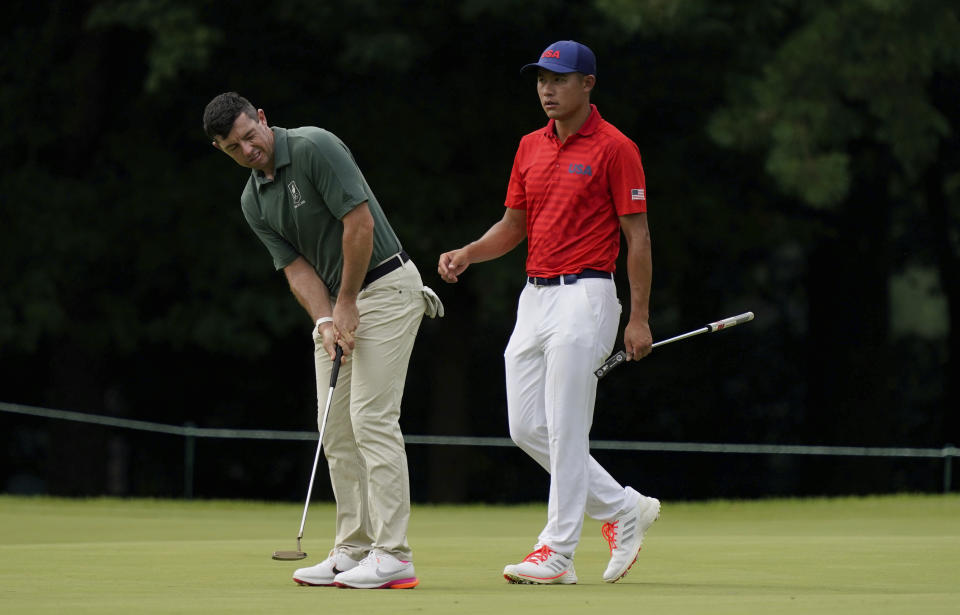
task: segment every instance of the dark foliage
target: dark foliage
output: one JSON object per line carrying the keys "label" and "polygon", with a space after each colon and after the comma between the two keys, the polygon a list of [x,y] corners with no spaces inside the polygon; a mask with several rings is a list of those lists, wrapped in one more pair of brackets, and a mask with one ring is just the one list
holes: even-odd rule
{"label": "dark foliage", "polygon": [[[240,214],[238,197],[247,173],[211,147],[200,126],[204,105],[217,93],[235,89],[264,110],[273,125],[322,125],[348,143],[409,253],[447,306],[447,318],[423,323],[409,373],[402,425],[411,434],[506,436],[502,357],[523,278],[523,250],[472,268],[457,286],[445,286],[435,273],[438,254],[475,238],[499,218],[514,149],[521,136],[544,123],[531,80],[518,71],[554,39],[574,38],[592,45],[600,61],[595,101],[605,117],[639,144],[647,176],[654,251],[652,326],[657,340],[748,309],[758,314],[751,325],[666,347],[641,363],[624,366],[600,384],[593,438],[626,440],[935,446],[959,441],[960,323],[960,169],[956,8],[943,1],[914,11],[896,2],[661,3],[492,0],[324,3],[278,0],[267,10],[244,10],[243,3],[103,1],[22,4],[7,17],[0,45],[4,128],[0,133],[0,400],[176,424],[239,428],[312,429],[317,405],[308,321]],[[0,413],[0,486],[8,492],[179,496],[183,488],[183,441],[174,437],[78,426]],[[938,490],[939,470],[926,462],[837,461],[793,458],[601,453],[615,476],[645,492],[676,498]],[[513,501],[546,497],[546,475],[517,450],[410,446],[413,497],[422,501]],[[194,492],[203,497],[302,498],[313,444],[200,441]]]}

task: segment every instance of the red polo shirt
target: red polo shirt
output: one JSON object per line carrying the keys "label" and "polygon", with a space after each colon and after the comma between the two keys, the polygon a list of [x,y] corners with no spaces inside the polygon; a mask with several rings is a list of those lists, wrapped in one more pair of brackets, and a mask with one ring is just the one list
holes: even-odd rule
{"label": "red polo shirt", "polygon": [[595,105],[591,105],[591,113],[579,131],[561,144],[554,131],[554,119],[544,127],[523,137],[514,160],[505,203],[508,208],[526,210],[528,252],[526,269],[529,276],[547,277],[579,272],[587,268],[613,272],[619,251],[620,231],[618,216],[646,211],[645,179],[638,147],[611,124],[602,119]]}

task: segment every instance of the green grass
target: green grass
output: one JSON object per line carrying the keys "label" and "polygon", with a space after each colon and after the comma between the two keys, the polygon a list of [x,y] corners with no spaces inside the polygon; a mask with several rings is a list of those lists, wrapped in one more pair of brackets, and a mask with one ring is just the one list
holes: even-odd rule
{"label": "green grass", "polygon": [[[275,549],[294,549],[302,505],[240,502],[26,498],[0,496],[0,609],[5,613],[401,613],[444,614],[581,613],[714,614],[733,613],[957,613],[960,605],[960,496],[903,496],[830,499],[664,503],[663,514],[648,535],[641,556],[628,576],[613,586],[600,580],[608,554],[597,523],[588,519],[576,558],[578,586],[509,586],[500,575],[503,565],[521,559],[533,544],[545,517],[545,507],[418,506],[414,508],[409,535],[421,584],[415,590],[370,591],[299,587],[289,577],[298,564],[269,559]],[[332,536],[334,511],[331,504],[312,505],[303,544],[311,564],[325,557]]]}

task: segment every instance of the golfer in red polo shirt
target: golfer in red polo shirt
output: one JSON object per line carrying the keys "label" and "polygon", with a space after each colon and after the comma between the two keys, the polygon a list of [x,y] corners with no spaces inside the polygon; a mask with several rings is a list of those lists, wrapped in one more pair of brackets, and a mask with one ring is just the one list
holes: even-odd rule
{"label": "golfer in red polo shirt", "polygon": [[593,372],[613,350],[621,309],[613,279],[622,230],[627,242],[627,267],[630,284],[630,317],[623,337],[628,360],[640,359],[650,353],[652,340],[648,319],[651,272],[651,246],[647,221],[645,179],[637,146],[603,118],[589,99],[596,80],[596,60],[591,49],[574,41],[559,41],[546,49],[538,62],[524,66],[522,70],[536,69],[539,100],[549,120],[546,126],[521,138],[508,185],[504,216],[476,241],[440,256],[438,270],[444,280],[453,284],[470,264],[500,257],[527,239],[526,283],[520,297],[516,324],[505,352],[507,401],[511,438],[551,475],[547,521],[533,550],[522,562],[505,567],[503,576],[514,583],[569,584],[577,581],[573,560],[585,513],[601,521],[612,556],[602,578],[611,584],[624,576],[637,558],[645,532],[659,516],[660,501],[619,484],[588,452],[597,383]]}

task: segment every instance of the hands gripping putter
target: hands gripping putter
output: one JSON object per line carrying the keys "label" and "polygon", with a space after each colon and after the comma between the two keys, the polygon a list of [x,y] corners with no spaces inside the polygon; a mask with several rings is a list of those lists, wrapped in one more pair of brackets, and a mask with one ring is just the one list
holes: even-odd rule
{"label": "hands gripping putter", "polygon": [[[754,317],[754,312],[746,312],[739,315],[730,317],[714,322],[708,324],[701,328],[685,333],[657,342],[652,345],[652,349],[673,342],[704,333],[710,332],[712,333],[744,323],[751,321]],[[620,350],[605,361],[594,373],[598,379],[603,378],[613,369],[626,361],[626,350]]]}

